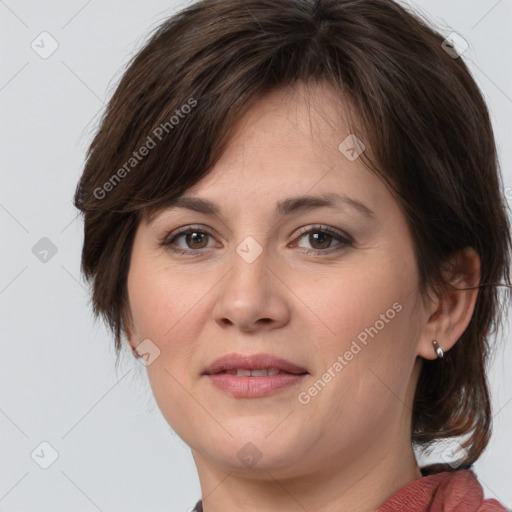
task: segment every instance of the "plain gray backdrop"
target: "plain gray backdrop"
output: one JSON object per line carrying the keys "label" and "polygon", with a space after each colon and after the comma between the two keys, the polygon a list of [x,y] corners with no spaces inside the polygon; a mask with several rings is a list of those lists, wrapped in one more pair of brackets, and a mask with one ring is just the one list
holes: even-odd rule
{"label": "plain gray backdrop", "polygon": [[[189,2],[97,0],[48,1],[10,0],[0,3],[1,63],[0,71],[1,145],[0,221],[2,240],[0,275],[0,304],[2,348],[0,379],[0,512],[112,511],[185,512],[200,498],[200,489],[190,450],[171,430],[154,403],[144,368],[127,350],[117,371],[114,365],[113,341],[104,325],[93,321],[87,288],[79,272],[83,225],[71,202],[84,162],[85,153],[103,110],[127,62],[157,24]],[[463,56],[488,101],[496,134],[508,197],[512,203],[511,143],[512,85],[510,50],[512,46],[512,0],[428,0],[409,2],[427,16],[446,37],[455,30],[470,44]],[[490,445],[475,467],[487,497],[495,497],[512,508],[512,391],[510,326],[491,369],[494,416],[494,433]]]}

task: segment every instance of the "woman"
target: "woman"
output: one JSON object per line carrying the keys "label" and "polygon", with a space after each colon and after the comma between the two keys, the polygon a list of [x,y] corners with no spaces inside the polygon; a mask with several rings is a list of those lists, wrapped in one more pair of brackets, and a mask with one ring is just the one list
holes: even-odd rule
{"label": "woman", "polygon": [[[285,511],[503,511],[497,500],[486,500],[471,467],[488,444],[492,418],[486,372],[492,329],[502,321],[501,285],[509,286],[511,237],[492,128],[484,100],[461,57],[461,40],[454,36],[447,40],[398,4],[387,0],[205,0],[188,7],[161,25],[132,61],[115,92],[89,150],[86,165],[75,195],[75,205],[84,213],[85,231],[81,270],[93,284],[93,306],[113,330],[118,355],[124,334],[134,353],[145,364],[156,402],[172,429],[191,447],[203,493],[194,510]],[[449,443],[438,464],[419,468],[414,451],[444,440]]]}

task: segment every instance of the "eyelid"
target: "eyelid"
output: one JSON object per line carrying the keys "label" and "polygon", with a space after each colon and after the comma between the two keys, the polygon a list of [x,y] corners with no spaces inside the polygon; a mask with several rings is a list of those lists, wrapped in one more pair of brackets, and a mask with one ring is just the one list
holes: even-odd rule
{"label": "eyelid", "polygon": [[[354,241],[352,237],[344,232],[326,225],[318,224],[314,224],[301,227],[296,233],[294,240],[294,246],[297,245],[296,240],[301,238],[305,234],[316,232],[322,232],[334,237],[339,243],[333,247],[325,249],[313,249],[301,248],[303,253],[316,255],[325,254],[325,255],[340,251],[340,249],[335,249],[339,246],[345,247],[350,247],[354,245]],[[203,225],[188,225],[171,231],[167,232],[160,244],[162,246],[169,246],[171,251],[184,255],[199,255],[212,247],[194,250],[192,249],[173,249],[172,246],[174,240],[182,235],[194,232],[202,232],[216,239],[216,235],[210,229]]]}
{"label": "eyelid", "polygon": [[187,225],[180,228],[166,232],[163,238],[160,242],[160,245],[171,245],[172,241],[181,235],[196,231],[206,233],[214,238],[216,237],[212,230],[203,225]]}
{"label": "eyelid", "polygon": [[348,248],[351,248],[355,246],[355,242],[351,236],[335,228],[329,226],[318,224],[309,225],[299,229],[294,239],[295,240],[300,240],[305,234],[319,232],[328,234],[338,241],[338,243],[332,247],[325,249],[309,249],[298,246],[298,242],[294,241],[292,246],[297,246],[299,251],[300,252],[306,255],[312,255],[317,256],[321,255],[326,257],[340,253]]}
{"label": "eyelid", "polygon": [[348,243],[355,243],[351,236],[344,232],[326,225],[320,224],[313,224],[299,228],[295,238],[299,237],[307,233],[316,231],[320,232],[324,232],[334,236]]}

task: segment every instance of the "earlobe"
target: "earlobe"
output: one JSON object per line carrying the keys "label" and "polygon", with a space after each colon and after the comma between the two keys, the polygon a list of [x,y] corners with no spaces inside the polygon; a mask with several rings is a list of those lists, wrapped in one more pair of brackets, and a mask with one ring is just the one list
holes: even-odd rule
{"label": "earlobe", "polygon": [[123,325],[122,330],[125,337],[129,344],[131,349],[136,356],[135,350],[139,343],[130,308],[125,306],[122,316],[122,321]]}
{"label": "earlobe", "polygon": [[434,306],[435,310],[431,311],[427,322],[424,327],[418,347],[418,355],[426,359],[434,359],[443,357],[445,352],[451,349],[463,334],[470,322],[475,308],[478,294],[478,286],[480,282],[480,258],[473,248],[468,247],[460,251],[452,257],[448,263],[449,270],[443,274],[448,284],[446,288],[441,292]]}
{"label": "earlobe", "polygon": [[128,330],[124,330],[125,336],[129,343],[132,353],[135,358],[140,358],[141,354],[137,351],[137,347],[140,343],[137,337],[134,333],[135,331],[132,329]]}
{"label": "earlobe", "polygon": [[134,329],[133,326],[129,326],[125,331],[125,335],[127,340],[128,340],[130,347],[132,351],[136,349],[136,348],[139,344],[139,342]]}
{"label": "earlobe", "polygon": [[438,342],[436,341],[438,340],[433,340],[432,342],[437,358],[443,358],[444,356],[444,352],[442,348],[440,347]]}

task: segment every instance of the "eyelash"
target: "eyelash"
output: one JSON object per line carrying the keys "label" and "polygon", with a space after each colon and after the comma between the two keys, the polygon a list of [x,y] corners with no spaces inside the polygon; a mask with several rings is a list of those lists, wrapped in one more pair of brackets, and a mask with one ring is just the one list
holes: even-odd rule
{"label": "eyelash", "polygon": [[[334,251],[332,247],[324,250],[314,250],[301,248],[300,252],[309,255],[322,255],[329,254],[340,251],[339,246],[346,247],[353,247],[353,240],[348,236],[346,236],[335,230],[326,226],[318,225],[310,227],[301,228],[297,236],[300,240],[305,234],[319,233],[328,234],[341,243],[334,246]],[[180,255],[199,256],[203,249],[193,250],[176,249],[171,246],[180,236],[192,233],[206,234],[214,238],[214,236],[209,230],[199,227],[191,226],[177,232],[168,234],[160,245],[168,248],[173,252]]]}

